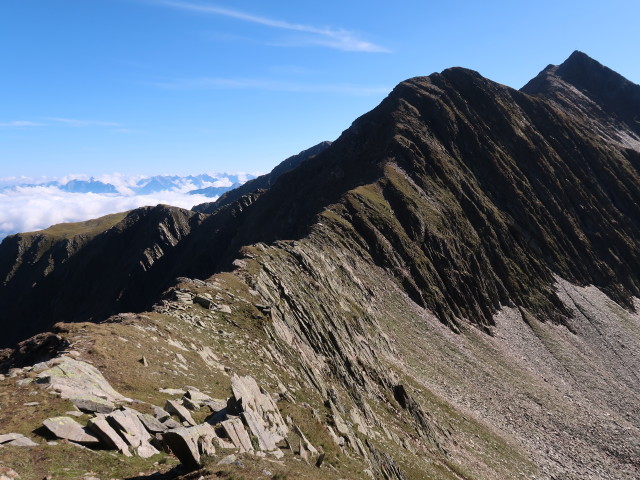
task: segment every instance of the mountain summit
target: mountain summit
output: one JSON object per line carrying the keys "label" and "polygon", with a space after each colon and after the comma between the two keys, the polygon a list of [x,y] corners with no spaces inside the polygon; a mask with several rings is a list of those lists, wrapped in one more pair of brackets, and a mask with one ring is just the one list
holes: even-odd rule
{"label": "mountain summit", "polygon": [[[400,83],[378,106],[355,121],[335,142],[316,146],[216,202],[184,210],[166,206],[140,209],[96,223],[8,237],[0,246],[0,325],[3,329],[4,365],[17,375],[29,376],[34,361],[70,355],[100,367],[129,397],[167,405],[156,415],[171,426],[143,425],[157,433],[155,447],[171,449],[189,469],[207,465],[199,456],[234,448],[234,458],[203,469],[203,475],[255,477],[264,467],[260,456],[245,451],[272,452],[296,475],[309,478],[444,479],[584,478],[633,479],[640,475],[640,328],[640,154],[638,86],[577,51],[560,66],[549,66],[519,91],[493,82],[473,71],[458,67]],[[186,384],[208,392],[210,415],[193,419],[187,410],[200,395],[185,387],[182,404],[161,397]],[[123,413],[109,413],[113,426]],[[37,425],[18,425],[30,433]]]}

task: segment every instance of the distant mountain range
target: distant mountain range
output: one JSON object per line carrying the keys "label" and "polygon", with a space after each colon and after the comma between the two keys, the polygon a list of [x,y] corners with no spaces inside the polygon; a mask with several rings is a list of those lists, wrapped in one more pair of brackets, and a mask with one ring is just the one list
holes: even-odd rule
{"label": "distant mountain range", "polygon": [[25,182],[0,186],[0,192],[7,192],[19,189],[38,187],[54,187],[69,193],[81,193],[143,195],[166,191],[181,191],[193,195],[203,195],[211,198],[220,196],[224,193],[241,185],[245,182],[257,177],[250,174],[233,174],[221,173],[219,174],[206,174],[182,176],[174,175],[159,175],[142,178],[130,184],[121,185],[99,180],[92,177],[87,180],[79,179],[64,181]]}

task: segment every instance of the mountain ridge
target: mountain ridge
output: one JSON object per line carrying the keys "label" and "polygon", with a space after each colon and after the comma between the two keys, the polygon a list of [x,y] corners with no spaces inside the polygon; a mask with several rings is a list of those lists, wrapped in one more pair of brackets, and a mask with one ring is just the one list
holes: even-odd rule
{"label": "mountain ridge", "polygon": [[[417,77],[399,84],[378,107],[356,120],[332,146],[280,176],[268,190],[227,205],[217,214],[207,219],[164,261],[172,275],[203,278],[230,265],[243,245],[302,237],[321,212],[330,205],[340,204],[345,214],[353,216],[364,230],[355,234],[374,251],[384,252],[379,260],[394,270],[414,301],[437,312],[444,322],[457,325],[456,317],[468,317],[488,329],[497,306],[515,304],[540,310],[554,319],[566,315],[552,291],[552,271],[578,283],[593,283],[631,309],[630,294],[640,295],[635,267],[640,264],[637,241],[640,237],[634,211],[640,200],[631,186],[639,181],[633,167],[635,157],[624,150],[592,151],[591,137],[599,131],[558,114],[551,104],[485,79],[477,72],[457,67],[426,77]],[[456,240],[454,245],[437,247],[456,267],[430,260],[432,246],[420,247],[421,242],[436,241],[441,233],[426,231],[427,239],[418,239],[410,224],[417,222],[423,231],[430,226],[421,212],[430,208],[421,191],[438,190],[440,207],[462,218],[473,211],[474,220],[448,226],[441,211],[431,212],[453,239],[461,227],[470,236]],[[398,218],[405,220],[392,231],[380,232],[360,210],[369,206],[353,195],[341,200],[345,193],[368,184],[378,184],[375,199],[395,211],[392,217],[376,218],[389,226]],[[604,254],[603,261],[589,268],[568,261],[572,256],[586,258]],[[590,205],[593,194],[604,206],[585,212],[578,204]],[[552,135],[552,131],[571,131],[575,138],[568,142]],[[460,249],[476,253],[471,265],[454,251]],[[406,210],[407,192],[424,208]],[[611,225],[612,220],[617,228],[582,229],[593,222]],[[458,277],[454,270],[477,272],[470,276]],[[490,238],[478,235],[490,222]],[[458,178],[457,184],[442,184],[444,179]],[[568,178],[554,178],[557,168]],[[599,170],[603,177],[593,180],[593,172]],[[402,273],[406,262],[412,274]],[[625,250],[614,254],[611,245]],[[482,271],[489,275],[478,283]],[[593,181],[608,181],[606,187]],[[575,151],[582,155],[576,164]]]}
{"label": "mountain ridge", "polygon": [[[296,434],[275,450],[291,473],[313,456],[309,478],[442,479],[636,479],[640,473],[640,383],[637,376],[640,347],[640,150],[624,140],[636,132],[615,110],[616,103],[599,102],[548,69],[541,79],[550,89],[528,87],[523,92],[492,82],[473,71],[457,67],[401,82],[376,108],[360,117],[331,145],[278,176],[269,189],[256,188],[207,214],[163,206],[132,211],[41,279],[26,260],[13,275],[28,278],[13,290],[0,288],[0,326],[14,328],[13,342],[35,331],[54,330],[46,337],[34,337],[0,356],[7,374],[13,360],[59,344],[55,355],[71,355],[96,365],[127,395],[161,406],[167,387],[195,384],[219,399],[233,389],[227,412],[238,412],[237,375],[254,375],[277,406]],[[254,478],[263,467],[259,456],[235,452],[243,466],[218,464],[219,454],[195,476]],[[198,426],[221,428],[220,419],[235,420],[221,410]],[[237,431],[256,431],[253,419],[244,412]],[[21,382],[32,373],[29,366],[12,372]],[[602,65],[585,62],[595,78],[601,78]],[[21,331],[15,319],[33,322],[32,332]],[[11,393],[14,379],[7,377],[0,387]],[[36,427],[31,419],[19,428],[31,433]],[[0,258],[11,257],[3,241]]]}

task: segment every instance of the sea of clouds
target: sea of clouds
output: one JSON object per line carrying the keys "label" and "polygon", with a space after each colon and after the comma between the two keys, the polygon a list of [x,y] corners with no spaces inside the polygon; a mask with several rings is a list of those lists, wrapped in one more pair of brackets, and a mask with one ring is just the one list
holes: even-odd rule
{"label": "sea of clouds", "polygon": [[[136,183],[145,177],[115,174],[111,175],[94,176],[96,180],[115,185],[117,193],[106,194],[90,193],[75,193],[64,191],[60,187],[42,185],[48,181],[55,180],[62,184],[75,179],[87,180],[88,176],[78,175],[55,179],[4,178],[0,180],[0,240],[6,236],[14,233],[40,230],[59,223],[83,221],[113,213],[121,212],[144,206],[154,206],[158,204],[167,204],[189,209],[196,204],[213,201],[218,197],[208,197],[203,195],[186,193],[203,186],[184,181],[167,190],[146,194],[136,194],[134,190]],[[232,183],[229,179],[223,177],[204,186],[230,187]]]}

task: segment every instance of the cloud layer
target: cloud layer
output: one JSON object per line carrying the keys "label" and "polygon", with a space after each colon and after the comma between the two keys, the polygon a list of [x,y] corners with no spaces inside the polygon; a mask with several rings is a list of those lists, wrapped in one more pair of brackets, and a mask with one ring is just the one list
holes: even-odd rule
{"label": "cloud layer", "polygon": [[[24,177],[0,179],[0,240],[9,234],[41,230],[58,223],[83,221],[108,214],[130,210],[142,206],[153,206],[161,203],[186,208],[201,203],[214,201],[217,197],[187,193],[192,190],[205,187],[231,187],[233,181],[243,182],[254,176],[248,174],[216,175],[214,182],[198,181],[198,177],[171,177],[175,181],[162,190],[149,193],[136,192],[140,181],[145,182],[149,177],[108,174],[94,177],[96,180],[113,185],[118,193],[78,193],[63,190],[65,183],[75,180],[88,180],[86,175],[72,175],[57,179],[40,179],[36,181]],[[45,185],[46,181],[57,180],[57,185]],[[150,177],[163,179],[170,177]]]}

